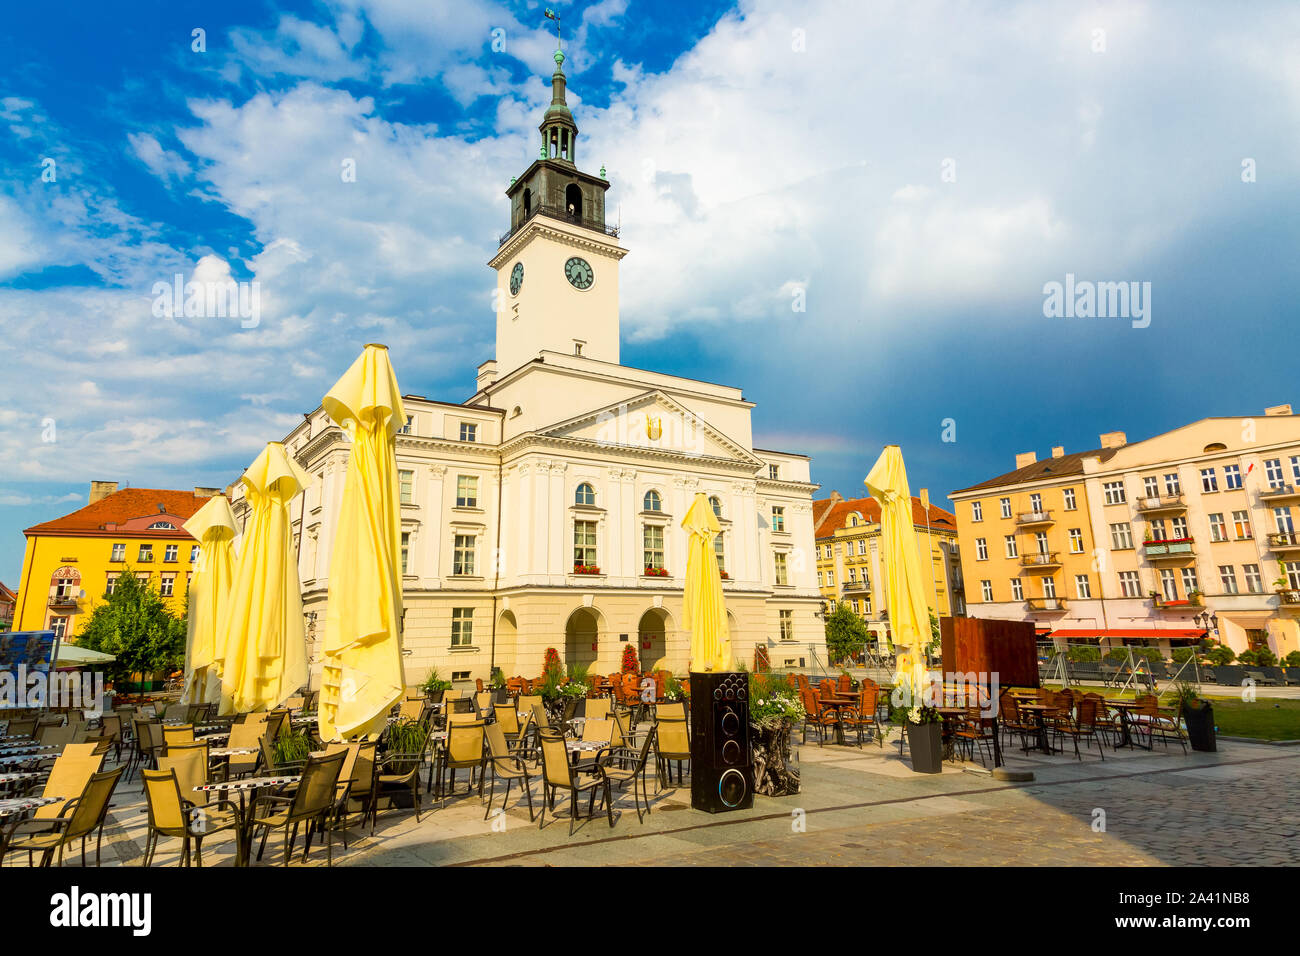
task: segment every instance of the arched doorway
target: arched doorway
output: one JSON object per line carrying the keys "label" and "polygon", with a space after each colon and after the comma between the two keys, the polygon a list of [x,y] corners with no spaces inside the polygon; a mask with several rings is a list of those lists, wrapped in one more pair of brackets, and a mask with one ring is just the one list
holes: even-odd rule
{"label": "arched doorway", "polygon": [[512,611],[507,610],[502,612],[498,619],[496,632],[495,659],[496,665],[505,677],[518,676],[518,654],[517,647],[518,635],[516,619]]}
{"label": "arched doorway", "polygon": [[599,615],[594,609],[583,607],[576,610],[571,614],[566,624],[564,662],[566,666],[570,664],[584,664],[590,669],[598,657],[599,631]]}
{"label": "arched doorway", "polygon": [[578,220],[583,219],[583,198],[581,188],[576,184],[570,184],[566,187],[565,198],[565,202],[566,210],[570,216]]}
{"label": "arched doorway", "polygon": [[651,608],[644,612],[638,624],[638,654],[642,670],[647,671],[659,668],[669,669],[666,661],[668,621],[666,612],[659,608]]}

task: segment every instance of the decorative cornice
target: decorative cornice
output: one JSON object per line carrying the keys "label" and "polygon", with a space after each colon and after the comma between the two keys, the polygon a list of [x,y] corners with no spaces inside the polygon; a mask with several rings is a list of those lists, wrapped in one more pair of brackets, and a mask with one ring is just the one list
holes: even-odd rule
{"label": "decorative cornice", "polygon": [[542,217],[538,216],[522,228],[487,262],[491,268],[498,269],[507,261],[515,256],[530,241],[535,237],[545,238],[570,247],[601,255],[619,261],[629,252],[611,239],[597,239],[574,234],[548,224]]}

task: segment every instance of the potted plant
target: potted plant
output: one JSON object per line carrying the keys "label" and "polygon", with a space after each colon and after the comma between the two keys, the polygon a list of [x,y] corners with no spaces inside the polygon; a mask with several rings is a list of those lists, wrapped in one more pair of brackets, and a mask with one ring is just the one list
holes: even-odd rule
{"label": "potted plant", "polygon": [[1216,731],[1212,704],[1207,699],[1201,698],[1193,685],[1181,681],[1174,690],[1175,701],[1187,731],[1189,743],[1194,751],[1216,752],[1217,748],[1216,743]]}
{"label": "potted plant", "polygon": [[[422,761],[427,740],[428,730],[416,720],[400,719],[388,727],[385,737],[384,773],[404,774],[409,772],[412,764],[417,764]],[[394,806],[406,808],[411,806],[411,796],[409,791],[401,789],[392,792],[388,797]]]}
{"label": "potted plant", "polygon": [[599,567],[595,565],[575,564],[573,573],[584,575],[599,575],[601,572]]}
{"label": "potted plant", "polygon": [[907,720],[905,725],[912,762],[912,771],[920,773],[940,773],[942,769],[942,719],[936,708],[923,704],[911,708],[907,713]]}
{"label": "potted plant", "polygon": [[508,702],[508,692],[505,678],[501,668],[496,667],[492,669],[489,681],[489,688],[493,693],[493,702],[499,704],[504,704]]}
{"label": "potted plant", "polygon": [[669,574],[666,568],[649,566],[644,567],[644,576],[651,577],[668,577]]}
{"label": "potted plant", "polygon": [[635,674],[639,673],[639,663],[636,649],[633,645],[629,644],[623,648],[620,670],[622,674]]}
{"label": "potted plant", "polygon": [[749,715],[753,757],[754,793],[769,796],[784,796],[799,793],[800,776],[797,768],[790,766],[791,738],[794,725],[805,718],[805,711],[789,678],[751,672],[749,676]]}
{"label": "potted plant", "polygon": [[439,703],[445,691],[452,687],[451,681],[441,679],[437,668],[432,666],[424,682],[419,685],[429,700],[433,703]]}

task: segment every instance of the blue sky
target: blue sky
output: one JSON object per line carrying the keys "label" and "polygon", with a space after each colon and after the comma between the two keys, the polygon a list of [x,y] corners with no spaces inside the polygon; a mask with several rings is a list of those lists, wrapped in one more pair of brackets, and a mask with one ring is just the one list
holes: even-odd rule
{"label": "blue sky", "polygon": [[[812,454],[814,480],[853,496],[883,443],[902,444],[913,484],[939,495],[1010,469],[1017,451],[1094,448],[1103,430],[1141,438],[1207,415],[1259,414],[1266,405],[1300,401],[1295,385],[1300,14],[1294,4],[1252,3],[1249,16],[1213,3],[679,3],[561,3],[582,166],[609,169],[611,209],[623,222],[622,310],[624,363],[742,386],[755,409],[756,444]],[[491,271],[485,265],[508,221],[503,189],[531,161],[555,43],[540,4],[395,0],[217,4],[161,1],[128,5],[16,6],[0,39],[0,368],[0,580],[17,580],[24,527],[76,508],[93,478],[167,487],[224,484],[311,408],[366,341],[388,342],[404,390],[455,401],[472,393],[474,367],[492,352]],[[258,280],[262,321],[153,317],[150,290],[175,275]],[[1152,283],[1152,323],[1044,317],[1043,285],[1066,277]],[[355,161],[357,182],[341,182],[342,161]],[[947,419],[956,420],[956,442],[940,440]]]}

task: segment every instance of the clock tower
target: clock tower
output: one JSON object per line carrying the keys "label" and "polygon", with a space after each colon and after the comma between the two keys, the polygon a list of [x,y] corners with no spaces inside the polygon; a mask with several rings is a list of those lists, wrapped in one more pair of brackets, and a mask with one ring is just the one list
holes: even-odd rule
{"label": "clock tower", "polygon": [[498,252],[488,264],[498,273],[496,351],[496,371],[503,376],[548,351],[576,354],[614,364],[619,364],[618,264],[627,251],[618,244],[618,229],[606,225],[605,193],[609,186],[603,166],[598,176],[577,168],[578,127],[567,105],[563,51],[556,49],[551,101],[539,126],[541,140],[537,158],[505,191],[511,202],[510,230],[501,238]]}

